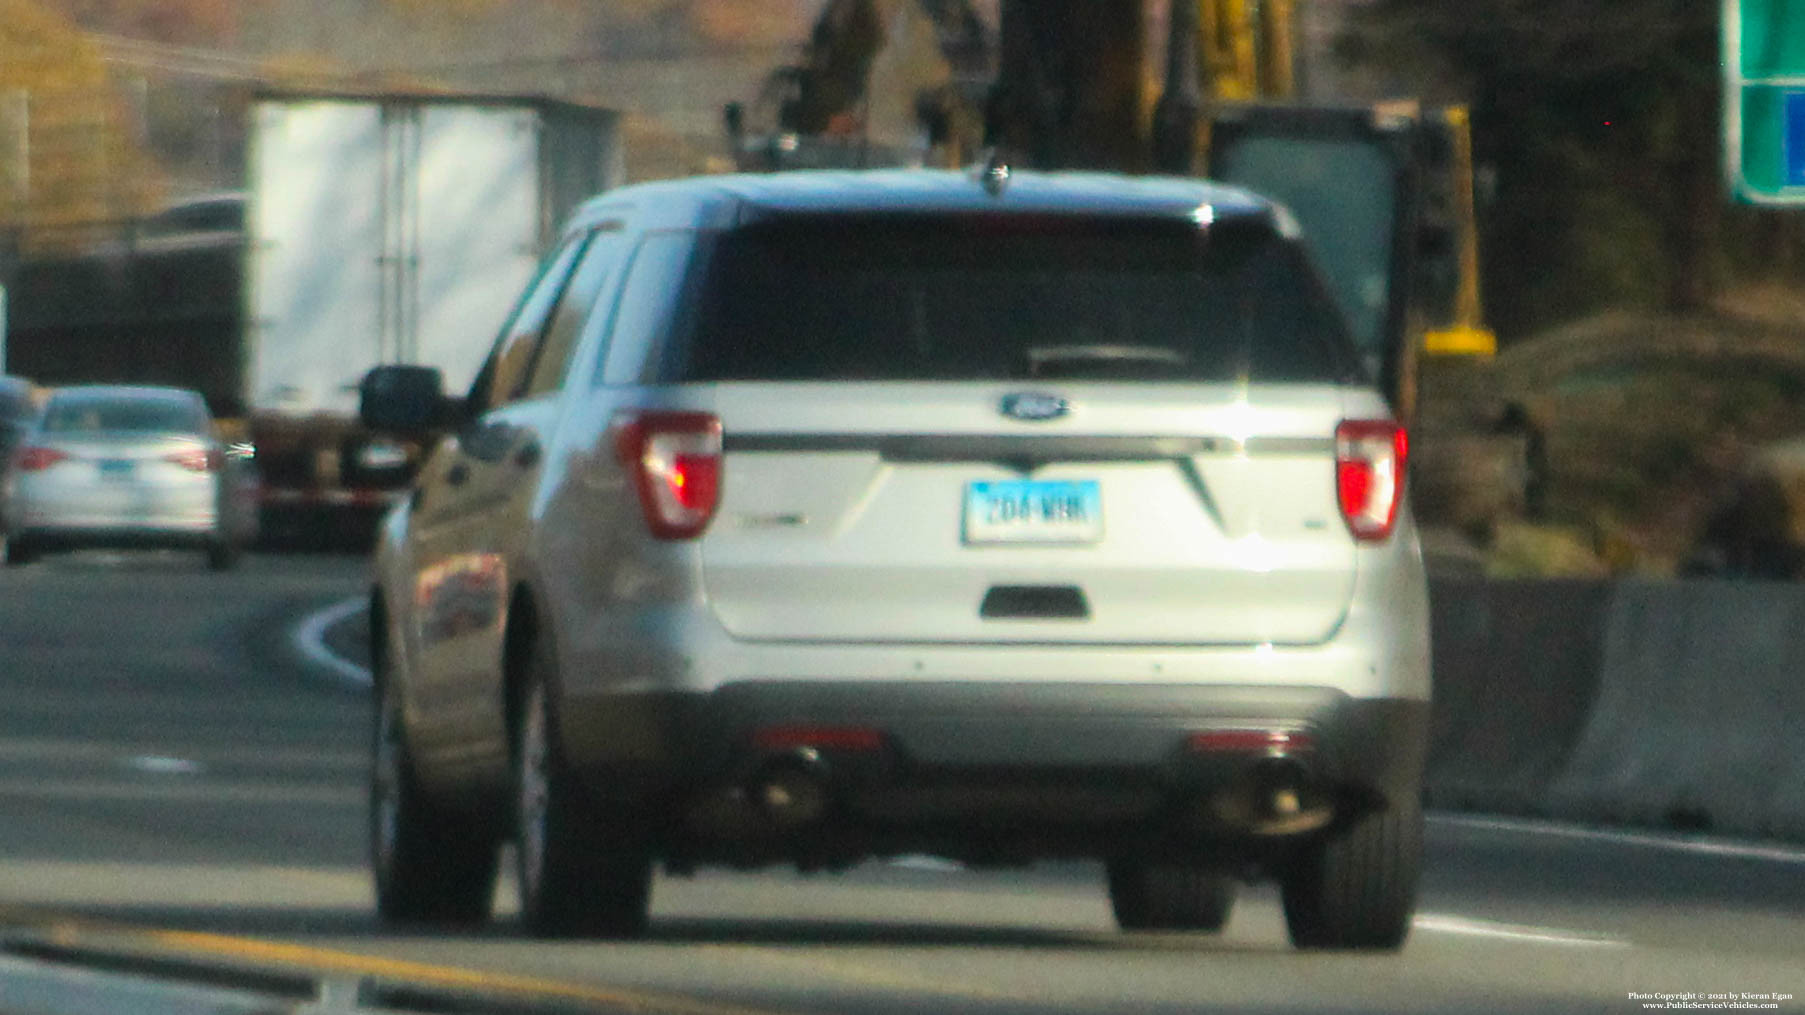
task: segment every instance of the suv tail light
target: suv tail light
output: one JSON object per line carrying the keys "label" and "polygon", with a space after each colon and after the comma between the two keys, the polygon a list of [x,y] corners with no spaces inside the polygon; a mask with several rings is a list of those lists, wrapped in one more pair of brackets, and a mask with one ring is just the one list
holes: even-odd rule
{"label": "suv tail light", "polygon": [[68,454],[55,449],[38,446],[28,446],[20,449],[15,459],[14,467],[20,472],[37,472],[42,471],[70,458]]}
{"label": "suv tail light", "polygon": [[1402,500],[1408,450],[1407,433],[1401,425],[1387,420],[1349,420],[1341,423],[1336,430],[1337,482],[1338,503],[1345,521],[1356,540],[1367,542],[1383,541],[1391,535]]}
{"label": "suv tail light", "polygon": [[223,468],[223,455],[221,451],[202,448],[190,448],[164,456],[164,460],[178,465],[193,472],[216,472]]}
{"label": "suv tail light", "polygon": [[711,413],[657,410],[643,410],[618,413],[612,426],[617,457],[633,478],[650,533],[659,540],[684,540],[698,537],[710,522],[719,500],[723,458],[722,429],[719,419]]}

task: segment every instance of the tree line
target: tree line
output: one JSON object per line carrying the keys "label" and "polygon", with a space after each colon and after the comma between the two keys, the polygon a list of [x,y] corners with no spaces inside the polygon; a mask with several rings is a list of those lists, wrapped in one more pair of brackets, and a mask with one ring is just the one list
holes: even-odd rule
{"label": "tree line", "polygon": [[1802,235],[1795,216],[1730,206],[1722,178],[1719,4],[1688,0],[1374,0],[1360,9],[1340,46],[1343,57],[1397,83],[1407,79],[1472,107],[1476,161],[1481,166],[1488,311],[1506,339],[1608,306],[1700,311],[1735,282],[1764,275],[1798,274]]}

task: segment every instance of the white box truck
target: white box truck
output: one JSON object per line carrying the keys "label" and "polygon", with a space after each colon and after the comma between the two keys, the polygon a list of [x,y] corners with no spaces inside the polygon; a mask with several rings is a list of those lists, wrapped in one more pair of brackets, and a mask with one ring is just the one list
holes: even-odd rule
{"label": "white box truck", "polygon": [[617,113],[540,98],[457,95],[363,95],[263,93],[253,97],[248,113],[243,300],[243,406],[257,461],[266,534],[319,518],[339,519],[358,532],[410,484],[421,449],[368,435],[356,423],[358,381],[370,367],[394,361],[438,366],[452,391],[467,387],[562,220],[580,201],[625,179]]}

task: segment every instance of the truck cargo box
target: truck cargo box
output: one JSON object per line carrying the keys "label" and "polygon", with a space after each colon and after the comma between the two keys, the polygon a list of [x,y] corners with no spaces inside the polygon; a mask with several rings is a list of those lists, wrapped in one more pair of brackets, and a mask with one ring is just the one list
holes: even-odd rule
{"label": "truck cargo box", "polygon": [[467,386],[557,225],[578,202],[619,182],[623,172],[614,112],[537,99],[453,96],[361,96],[265,94],[253,101],[249,116],[246,285],[247,403],[252,412],[355,414],[357,381],[372,365],[402,361],[439,366],[453,391]]}

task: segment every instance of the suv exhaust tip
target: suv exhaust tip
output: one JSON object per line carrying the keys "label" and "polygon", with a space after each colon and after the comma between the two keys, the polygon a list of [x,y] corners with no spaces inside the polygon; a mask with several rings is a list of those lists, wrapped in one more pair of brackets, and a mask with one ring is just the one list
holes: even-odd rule
{"label": "suv exhaust tip", "polygon": [[781,831],[792,832],[818,823],[826,816],[832,802],[827,768],[816,751],[805,748],[765,762],[747,783],[746,796],[770,824]]}
{"label": "suv exhaust tip", "polygon": [[1257,836],[1291,836],[1318,830],[1330,824],[1335,815],[1333,799],[1326,786],[1314,776],[1306,765],[1294,757],[1279,756],[1257,761],[1244,777],[1206,800],[1203,810],[1211,822]]}

